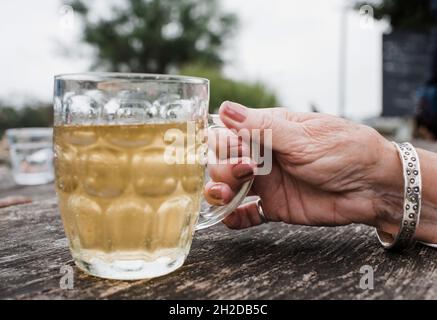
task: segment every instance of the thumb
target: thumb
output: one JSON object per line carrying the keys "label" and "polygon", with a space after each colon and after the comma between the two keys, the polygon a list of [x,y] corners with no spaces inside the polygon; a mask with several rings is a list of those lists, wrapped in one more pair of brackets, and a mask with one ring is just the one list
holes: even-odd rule
{"label": "thumb", "polygon": [[[291,138],[295,138],[302,135],[302,129],[299,124],[288,120],[285,116],[286,111],[280,112],[280,108],[258,109],[251,109],[237,103],[226,101],[225,100],[220,107],[219,111],[220,117],[224,124],[229,128],[238,130],[245,129],[252,130],[256,129],[260,130],[260,143],[264,143],[264,137],[267,137],[267,134],[271,136],[271,148],[274,150],[286,152]],[[251,132],[250,133],[254,140],[257,140],[257,136]]]}

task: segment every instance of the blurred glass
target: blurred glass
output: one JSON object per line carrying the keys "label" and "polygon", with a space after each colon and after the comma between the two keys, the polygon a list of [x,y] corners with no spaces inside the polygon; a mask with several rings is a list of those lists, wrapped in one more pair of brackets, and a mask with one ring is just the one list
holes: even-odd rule
{"label": "blurred glass", "polygon": [[10,152],[10,160],[12,168],[13,177],[16,183],[20,185],[36,185],[48,183],[54,181],[52,144],[53,128],[21,128],[19,129],[10,129],[6,131]]}

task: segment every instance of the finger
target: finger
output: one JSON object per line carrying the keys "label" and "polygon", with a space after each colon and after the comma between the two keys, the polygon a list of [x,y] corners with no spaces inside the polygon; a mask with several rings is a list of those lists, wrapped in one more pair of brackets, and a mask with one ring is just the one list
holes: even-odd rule
{"label": "finger", "polygon": [[222,206],[229,203],[235,196],[235,192],[230,188],[230,186],[224,183],[210,181],[205,185],[204,194],[205,198],[210,205]]}
{"label": "finger", "polygon": [[[237,103],[227,101],[221,104],[219,111],[221,120],[229,128],[238,130],[245,129],[251,130],[256,129],[260,129],[260,138],[256,137],[256,135],[252,135],[253,138],[259,142],[265,144],[271,144],[271,147],[275,150],[287,152],[289,151],[287,147],[290,138],[297,139],[305,135],[305,133],[300,123],[292,121],[288,121],[288,118],[292,118],[287,115],[288,112],[284,109],[278,108],[257,110],[245,107]],[[266,141],[267,133],[271,137],[271,141]],[[282,113],[282,117],[278,115]]]}
{"label": "finger", "polygon": [[0,208],[4,208],[10,206],[16,205],[29,203],[33,200],[27,197],[18,196],[14,196],[12,197],[8,197],[0,199]]}
{"label": "finger", "polygon": [[231,229],[235,229],[238,230],[247,228],[259,225],[263,223],[263,220],[259,213],[258,209],[257,204],[253,202],[253,203],[246,204],[239,207],[232,213],[223,220],[224,224]]}
{"label": "finger", "polygon": [[225,159],[241,157],[250,157],[250,150],[249,146],[247,142],[243,140],[243,137],[239,136],[233,131],[226,128],[216,128],[208,130],[208,143],[210,150],[212,150],[217,159]]}
{"label": "finger", "polygon": [[253,178],[255,174],[257,165],[249,159],[245,158],[240,159],[229,159],[229,161],[224,161],[220,163],[210,163],[208,166],[208,170],[209,174],[213,181],[226,183],[228,185],[234,190],[238,190],[241,185],[245,182]]}

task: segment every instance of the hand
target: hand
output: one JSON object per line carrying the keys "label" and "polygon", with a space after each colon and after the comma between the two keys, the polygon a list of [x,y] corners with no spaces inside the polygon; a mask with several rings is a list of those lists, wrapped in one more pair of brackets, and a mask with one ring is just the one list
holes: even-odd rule
{"label": "hand", "polygon": [[[250,193],[261,197],[267,220],[296,224],[324,226],[346,225],[352,223],[362,223],[386,229],[393,228],[386,216],[392,210],[401,208],[403,182],[401,165],[395,146],[371,128],[332,116],[314,113],[294,113],[282,108],[264,109],[251,109],[232,102],[223,102],[219,111],[221,119],[229,129],[249,129],[271,130],[272,136],[273,161],[271,174],[261,176],[256,176]],[[256,165],[240,163],[236,165],[218,165],[210,167],[210,175],[215,182],[210,182],[205,189],[205,195],[210,203],[218,205],[229,202],[242,182],[253,177]],[[237,209],[223,221],[229,228],[240,229],[256,225],[262,222],[256,210],[246,206]]]}
{"label": "hand", "polygon": [[1,198],[0,201],[0,208],[3,208],[16,205],[31,203],[32,201],[31,199],[27,197],[17,196],[10,196],[12,197]]}

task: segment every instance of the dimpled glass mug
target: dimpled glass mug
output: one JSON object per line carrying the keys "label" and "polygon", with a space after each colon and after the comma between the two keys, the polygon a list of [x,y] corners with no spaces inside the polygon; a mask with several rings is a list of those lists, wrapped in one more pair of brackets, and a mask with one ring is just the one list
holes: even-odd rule
{"label": "dimpled glass mug", "polygon": [[220,127],[208,113],[209,93],[209,81],[201,78],[161,75],[103,73],[56,75],[54,93],[54,140],[56,185],[59,207],[72,255],[77,266],[90,274],[104,278],[121,279],[140,279],[157,277],[171,272],[183,265],[190,248],[194,231],[214,225],[235,209],[245,197],[250,187],[251,181],[245,183],[231,203],[223,207],[209,206],[202,197],[205,176],[207,143],[205,130]]}

